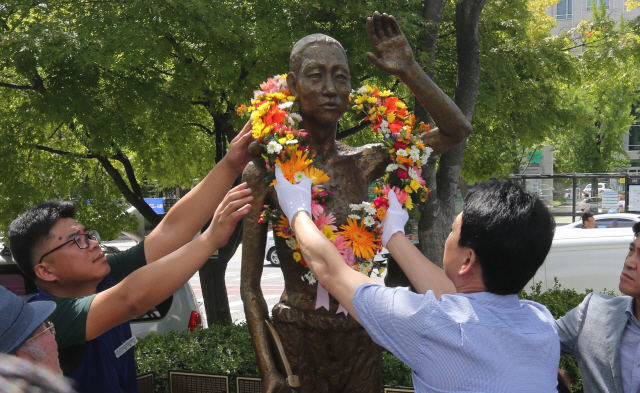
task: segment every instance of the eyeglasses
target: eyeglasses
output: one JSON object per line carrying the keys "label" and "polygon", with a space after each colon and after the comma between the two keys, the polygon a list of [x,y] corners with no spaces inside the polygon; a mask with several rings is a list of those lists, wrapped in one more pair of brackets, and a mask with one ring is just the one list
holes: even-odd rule
{"label": "eyeglasses", "polygon": [[89,240],[94,240],[100,243],[100,236],[96,230],[90,230],[87,234],[83,234],[75,236],[74,238],[64,243],[42,255],[38,263],[39,264],[41,263],[44,257],[50,254],[68,244],[72,242],[75,242],[79,249],[85,249],[89,247]]}
{"label": "eyeglasses", "polygon": [[30,338],[27,341],[33,340],[34,339],[41,335],[50,330],[53,335],[55,336],[55,328],[53,322],[47,319],[42,323],[41,327],[45,328],[41,331],[35,334]]}

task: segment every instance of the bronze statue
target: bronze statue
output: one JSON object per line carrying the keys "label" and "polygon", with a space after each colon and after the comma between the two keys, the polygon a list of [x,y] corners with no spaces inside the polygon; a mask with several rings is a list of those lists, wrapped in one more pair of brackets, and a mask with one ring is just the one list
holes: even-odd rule
{"label": "bronze statue", "polygon": [[[317,286],[300,279],[308,271],[291,257],[293,252],[281,237],[275,236],[277,251],[285,281],[285,288],[279,304],[273,308],[273,324],[279,336],[291,370],[300,380],[299,392],[382,392],[381,369],[381,350],[353,318],[336,312],[340,305],[331,297],[330,311],[315,308]],[[351,85],[346,52],[337,40],[321,34],[313,34],[298,41],[292,50],[287,85],[298,102],[302,119],[300,127],[308,132],[307,140],[311,153],[321,154],[322,160],[314,165],[330,175],[330,181],[322,185],[335,194],[335,203],[330,207],[338,225],[346,223],[350,204],[368,200],[367,190],[372,182],[383,175],[390,160],[382,143],[353,148],[336,141],[337,123],[348,107]],[[264,161],[258,158],[248,165],[244,172],[244,179],[253,191],[252,209],[244,221],[241,293],[265,392],[284,392],[293,391],[287,385],[284,365],[280,361],[278,347],[273,343],[267,322],[269,314],[260,286],[268,226],[258,222],[264,204],[279,208],[275,190],[266,186],[262,181],[267,174]],[[422,140],[433,149],[432,155],[441,153],[456,145],[471,133],[471,127],[460,110],[424,72],[414,60],[411,48],[393,17],[377,12],[367,20],[368,33],[374,52],[366,54],[370,61],[383,71],[398,77],[407,85],[429,113],[439,128],[422,135]]]}

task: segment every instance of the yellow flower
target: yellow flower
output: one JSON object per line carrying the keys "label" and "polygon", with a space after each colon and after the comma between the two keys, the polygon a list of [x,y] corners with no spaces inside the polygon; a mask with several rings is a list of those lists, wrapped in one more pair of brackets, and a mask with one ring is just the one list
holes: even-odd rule
{"label": "yellow flower", "polygon": [[375,97],[369,97],[367,100],[368,103],[372,104],[376,104],[377,102],[377,98]]}
{"label": "yellow flower", "polygon": [[285,145],[287,139],[285,138],[287,137],[283,137],[279,139],[278,138],[278,142],[282,145]]}
{"label": "yellow flower", "polygon": [[362,111],[364,108],[365,107],[361,104],[359,105],[357,105],[357,109],[358,111]]}
{"label": "yellow flower", "polygon": [[377,108],[374,107],[370,108],[368,112],[369,114],[373,114],[376,113],[376,109]]}
{"label": "yellow flower", "polygon": [[421,202],[425,202],[426,200],[426,196],[427,195],[424,194],[420,195],[420,198]]}
{"label": "yellow flower", "polygon": [[330,180],[329,176],[323,171],[319,169],[309,166],[305,169],[305,171],[304,172],[306,176],[310,178],[312,181],[313,185],[317,185],[325,182]]}
{"label": "yellow flower", "polygon": [[328,240],[334,241],[336,237],[336,236],[330,225],[326,225],[322,230],[323,233]]}
{"label": "yellow flower", "polygon": [[391,123],[395,121],[395,116],[396,118],[395,114],[391,113],[387,115],[387,120],[390,124]]}
{"label": "yellow flower", "polygon": [[395,151],[395,148],[393,148],[389,150],[388,153],[391,154],[395,153],[396,149]]}
{"label": "yellow flower", "polygon": [[300,262],[302,256],[301,255],[299,252],[294,252],[292,256],[293,256],[293,257],[296,262]]}
{"label": "yellow flower", "polygon": [[294,96],[287,96],[287,100],[290,101],[295,101],[296,97]]}
{"label": "yellow flower", "polygon": [[404,189],[407,194],[409,194],[413,192],[413,191],[410,185],[406,185]]}
{"label": "yellow flower", "polygon": [[388,182],[389,177],[389,173],[386,173],[383,177],[383,181]]}
{"label": "yellow flower", "polygon": [[421,187],[418,181],[414,179],[410,181],[410,187],[415,191],[416,191]]}
{"label": "yellow flower", "polygon": [[410,195],[407,195],[407,197],[406,201],[404,205],[407,209],[407,210],[411,210],[413,207],[413,205],[412,200]]}
{"label": "yellow flower", "polygon": [[379,92],[380,97],[385,97],[385,98],[392,95],[394,93],[390,92],[392,91],[387,90]]}
{"label": "yellow flower", "polygon": [[286,133],[286,138],[287,140],[291,140],[294,139],[294,135],[292,133],[288,133],[287,135]]}
{"label": "yellow flower", "polygon": [[386,112],[387,108],[384,106],[379,106],[377,110],[378,114],[382,115]]}
{"label": "yellow flower", "polygon": [[364,86],[367,91],[367,92],[371,92],[373,89],[368,85],[366,85]]}

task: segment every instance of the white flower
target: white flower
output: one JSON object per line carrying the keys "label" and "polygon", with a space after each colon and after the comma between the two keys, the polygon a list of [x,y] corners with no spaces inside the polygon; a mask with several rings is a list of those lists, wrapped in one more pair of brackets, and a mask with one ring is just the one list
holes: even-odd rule
{"label": "white flower", "polygon": [[267,146],[267,152],[270,154],[279,154],[282,149],[282,145],[275,141],[270,141]]}
{"label": "white flower", "polygon": [[290,139],[292,140],[287,140],[286,143],[287,145],[298,144],[298,140],[296,139]]}
{"label": "white flower", "polygon": [[415,161],[419,160],[420,158],[420,149],[415,146],[412,146],[409,153],[410,157]]}
{"label": "white flower", "polygon": [[379,130],[383,133],[384,136],[388,136],[390,132],[390,128],[389,130],[388,125],[389,124],[387,120],[382,120]]}
{"label": "white flower", "polygon": [[290,117],[299,122],[302,121],[302,116],[297,113],[290,113],[289,116]]}
{"label": "white flower", "polygon": [[304,181],[305,174],[302,172],[297,172],[294,176],[294,180],[298,183],[300,183],[303,179]]}
{"label": "white flower", "polygon": [[424,165],[430,156],[433,150],[432,148],[428,147],[426,147],[423,155],[422,156],[421,160]]}
{"label": "white flower", "polygon": [[398,169],[399,166],[396,164],[389,164],[386,168],[386,172],[392,172]]}
{"label": "white flower", "polygon": [[375,221],[372,216],[366,216],[364,219],[364,224],[369,227],[375,224]]}
{"label": "white flower", "polygon": [[291,237],[286,239],[286,243],[289,248],[293,250],[297,249],[298,247],[298,245],[296,239],[293,237]]}
{"label": "white flower", "polygon": [[409,167],[408,173],[411,178],[415,180],[419,180],[419,178],[416,171],[415,171],[413,167],[411,167],[410,169]]}
{"label": "white flower", "polygon": [[401,149],[397,150],[396,154],[399,156],[407,157],[408,155],[407,151],[404,149]]}
{"label": "white flower", "polygon": [[367,91],[366,87],[363,86],[359,88],[357,92],[359,94],[363,94],[367,92]]}
{"label": "white flower", "polygon": [[358,211],[362,209],[362,206],[359,204],[350,204],[349,207],[352,211]]}
{"label": "white flower", "polygon": [[304,279],[308,280],[309,284],[312,285],[316,283],[317,281],[316,277],[314,275],[310,270],[308,273],[303,276],[303,282],[304,280]]}
{"label": "white flower", "polygon": [[376,208],[373,206],[368,206],[364,208],[364,209],[366,213],[372,215],[376,213]]}
{"label": "white flower", "polygon": [[348,214],[348,218],[354,219],[357,220],[361,218],[359,215],[354,214],[350,214],[349,216]]}
{"label": "white flower", "polygon": [[282,109],[287,109],[293,106],[294,104],[294,102],[293,101],[289,101],[278,105],[279,108]]}

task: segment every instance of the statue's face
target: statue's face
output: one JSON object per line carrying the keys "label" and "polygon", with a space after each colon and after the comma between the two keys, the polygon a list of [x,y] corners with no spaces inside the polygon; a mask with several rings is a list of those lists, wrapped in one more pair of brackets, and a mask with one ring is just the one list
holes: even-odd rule
{"label": "statue's face", "polygon": [[304,121],[331,126],[335,125],[348,108],[351,88],[347,59],[343,51],[335,45],[319,43],[311,45],[304,50],[300,70],[296,73],[297,85],[297,97],[300,107],[300,111]]}

